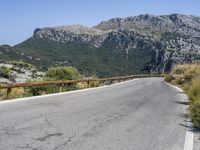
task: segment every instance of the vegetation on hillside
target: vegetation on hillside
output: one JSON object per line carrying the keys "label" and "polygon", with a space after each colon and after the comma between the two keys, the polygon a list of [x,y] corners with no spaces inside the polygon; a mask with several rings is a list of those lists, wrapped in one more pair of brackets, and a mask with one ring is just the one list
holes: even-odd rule
{"label": "vegetation on hillside", "polygon": [[[48,94],[62,92],[60,91],[61,89],[63,93],[65,91],[67,91],[86,88],[91,87],[95,87],[100,86],[100,82],[96,81],[91,81],[88,85],[88,83],[67,84],[63,85],[57,85],[39,86],[35,86],[24,88],[13,88],[9,96],[10,99],[17,98],[25,97],[30,96],[34,96]],[[67,80],[77,80],[82,78],[82,76],[77,69],[69,66],[67,67],[57,67],[48,69],[48,70],[43,78],[40,82],[45,81]],[[6,91],[5,89],[1,89],[0,92],[0,99],[5,99],[6,97]],[[25,65],[27,65],[21,62],[14,62],[18,64]],[[4,71],[7,75],[8,73],[4,67]],[[32,81],[26,81],[29,82],[37,82],[34,80]],[[95,78],[97,77],[93,77],[90,79]],[[0,70],[1,72],[1,67]]]}
{"label": "vegetation on hillside", "polygon": [[186,92],[188,94],[190,101],[190,106],[189,108],[193,123],[196,128],[200,128],[200,65],[198,64],[186,64],[184,65],[179,65],[175,66],[173,70],[171,75],[166,76],[165,80],[168,82],[170,82],[173,84],[181,86]]}
{"label": "vegetation on hillside", "polygon": [[12,61],[8,62],[12,65],[14,66],[12,67],[25,68],[29,69],[35,67],[30,64],[22,61],[21,60],[19,61],[13,60],[15,61]]}
{"label": "vegetation on hillside", "polygon": [[[144,43],[144,40],[140,40],[141,48],[133,48],[129,50],[128,55],[124,49],[117,48],[112,40],[104,43],[101,47],[97,48],[87,43],[79,42],[80,43],[70,42],[62,43],[49,40],[45,39],[31,38],[20,44],[15,46],[14,48],[19,50],[24,53],[32,56],[32,60],[27,60],[28,62],[33,64],[40,69],[46,71],[49,67],[64,66],[72,66],[78,69],[83,76],[90,76],[94,75],[100,77],[108,77],[125,75],[132,74],[146,73],[148,70],[148,68],[144,68],[149,61],[152,52],[151,48],[150,43]],[[39,57],[41,59],[35,59]]]}
{"label": "vegetation on hillside", "polygon": [[20,60],[21,61],[13,60],[15,61],[10,61],[2,63],[0,63],[0,82],[6,83],[7,82],[24,82],[29,79],[38,79],[42,77],[43,76],[43,72],[39,72],[34,66],[28,63],[24,62]]}
{"label": "vegetation on hillside", "polygon": [[[76,69],[72,67],[56,67],[54,68],[49,68],[45,75],[43,79],[43,81],[47,81],[66,80],[76,80],[81,79],[81,76],[77,69]],[[26,88],[29,95],[33,96],[46,94],[55,93],[59,92],[60,88],[61,85],[53,85],[49,86],[38,86]],[[69,84],[71,85],[66,85],[62,87],[62,91],[66,91],[73,90],[77,89],[77,85],[75,84]]]}
{"label": "vegetation on hillside", "polygon": [[0,69],[0,77],[9,78],[10,76],[10,69],[9,68],[5,66],[1,66]]}
{"label": "vegetation on hillside", "polygon": [[81,76],[77,69],[76,69],[72,67],[58,67],[54,68],[49,68],[45,75],[45,80],[76,80],[81,79]]}

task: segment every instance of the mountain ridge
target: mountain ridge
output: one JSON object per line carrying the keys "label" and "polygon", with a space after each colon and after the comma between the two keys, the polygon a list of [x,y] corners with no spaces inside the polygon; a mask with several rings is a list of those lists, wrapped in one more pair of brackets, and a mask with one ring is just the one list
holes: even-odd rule
{"label": "mountain ridge", "polygon": [[[85,71],[88,75],[95,74],[103,76],[109,76],[125,74],[144,73],[161,73],[170,71],[173,66],[178,63],[192,63],[200,60],[200,17],[189,15],[175,14],[158,16],[154,15],[144,14],[145,15],[134,16],[123,18],[113,18],[107,21],[100,22],[100,23],[93,27],[88,27],[81,25],[70,25],[64,26],[39,28],[35,29],[33,36],[21,43],[13,47],[26,55],[31,55],[33,59],[28,61],[37,64],[35,65],[42,64],[47,67],[54,65],[70,65],[74,66],[80,70]],[[36,57],[38,61],[35,61]]]}

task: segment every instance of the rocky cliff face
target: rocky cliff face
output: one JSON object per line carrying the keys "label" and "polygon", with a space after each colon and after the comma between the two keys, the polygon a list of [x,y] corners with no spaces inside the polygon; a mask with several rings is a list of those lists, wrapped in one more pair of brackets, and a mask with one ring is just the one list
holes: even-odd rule
{"label": "rocky cliff face", "polygon": [[27,82],[29,80],[41,80],[44,75],[44,73],[43,72],[39,72],[35,67],[29,64],[19,61],[12,61],[14,62],[4,63],[0,63],[0,83],[20,83]]}
{"label": "rocky cliff face", "polygon": [[54,27],[50,28],[50,27],[39,29],[41,28],[36,29],[34,32],[34,37],[44,38],[55,41],[64,43],[68,41],[75,42],[88,42],[96,47],[99,47],[105,39],[107,35],[104,33],[107,33],[101,30],[87,27],[80,25],[72,25],[70,26],[66,26]]}

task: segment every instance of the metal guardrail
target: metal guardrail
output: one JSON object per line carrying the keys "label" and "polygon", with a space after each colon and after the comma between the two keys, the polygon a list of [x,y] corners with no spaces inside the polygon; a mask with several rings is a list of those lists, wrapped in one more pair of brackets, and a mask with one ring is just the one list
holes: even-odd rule
{"label": "metal guardrail", "polygon": [[122,81],[136,78],[140,78],[155,77],[163,77],[163,75],[157,74],[145,74],[143,75],[133,75],[127,76],[115,77],[107,78],[91,79],[75,80],[67,80],[51,81],[34,82],[18,83],[16,83],[0,84],[0,89],[7,89],[6,98],[7,99],[9,99],[9,95],[11,91],[12,88],[27,87],[40,86],[57,85],[60,87],[60,92],[64,91],[63,90],[63,87],[67,84],[73,84],[75,83],[86,82],[89,86],[90,82],[99,81],[99,82],[114,81]]}

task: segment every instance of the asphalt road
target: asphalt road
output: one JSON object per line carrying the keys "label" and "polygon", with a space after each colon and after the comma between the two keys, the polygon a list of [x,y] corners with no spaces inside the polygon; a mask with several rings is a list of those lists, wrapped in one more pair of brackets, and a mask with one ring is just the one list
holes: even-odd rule
{"label": "asphalt road", "polygon": [[127,82],[106,87],[56,95],[44,97],[32,98],[25,100],[21,100],[6,102],[0,102],[0,150],[183,150],[185,138],[185,109],[186,107],[182,93],[165,83],[162,78],[149,78],[147,79],[140,79]]}

